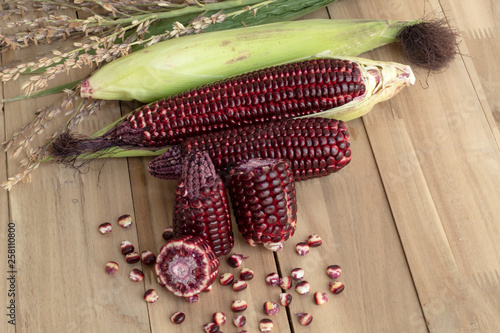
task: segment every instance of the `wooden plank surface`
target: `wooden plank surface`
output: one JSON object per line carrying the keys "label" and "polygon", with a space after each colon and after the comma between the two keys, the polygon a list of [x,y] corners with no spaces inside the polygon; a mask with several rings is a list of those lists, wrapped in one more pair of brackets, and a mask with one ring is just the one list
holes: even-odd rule
{"label": "wooden plank surface", "polygon": [[[121,240],[130,240],[139,252],[145,250],[158,251],[164,242],[160,233],[171,223],[176,182],[153,179],[147,172],[148,158],[114,159],[90,163],[83,172],[51,164],[44,164],[35,172],[31,183],[18,185],[12,192],[0,192],[0,270],[8,272],[8,222],[16,224],[16,328],[5,317],[0,325],[0,332],[200,332],[214,311],[224,311],[232,321],[231,300],[241,298],[248,302],[246,330],[258,332],[258,321],[263,318],[262,305],[265,300],[276,301],[281,289],[264,285],[264,276],[273,271],[285,277],[294,267],[302,267],[312,288],[309,295],[300,296],[292,289],[293,300],[289,309],[272,318],[277,332],[500,332],[500,198],[499,107],[500,67],[496,60],[500,54],[498,6],[495,1],[482,0],[472,3],[457,0],[403,1],[383,1],[341,0],[307,18],[352,18],[415,19],[425,15],[446,18],[461,34],[460,55],[444,72],[430,75],[423,69],[414,68],[417,79],[415,86],[407,88],[390,101],[377,106],[366,117],[349,122],[353,155],[352,162],[341,172],[324,178],[297,183],[298,211],[298,232],[276,256],[264,249],[249,247],[235,229],[235,252],[250,256],[243,266],[252,268],[256,275],[245,292],[237,293],[216,283],[212,291],[201,295],[198,303],[190,304],[158,287],[151,267],[126,264],[119,250]],[[0,139],[9,138],[15,130],[32,118],[34,110],[54,100],[50,97],[21,102],[5,103],[0,114]],[[110,102],[106,111],[88,119],[78,130],[90,134],[138,104]],[[335,296],[328,291],[328,278],[324,270],[330,264],[340,264],[344,270],[341,279],[346,285],[344,293]],[[295,255],[294,244],[317,232],[325,243],[305,257]],[[0,154],[0,182],[17,173],[19,161]],[[364,54],[367,58],[405,62],[393,46]],[[32,49],[2,53],[2,64],[34,55]],[[3,84],[0,98],[17,96],[21,91],[21,81]],[[161,295],[158,303],[147,305],[142,298],[144,290],[156,288]],[[131,214],[135,220],[132,228],[127,230],[117,227],[116,218],[123,214]],[[147,275],[143,283],[134,283],[128,279],[129,270],[141,267]],[[0,284],[1,306],[5,309],[10,301],[8,294],[10,283],[4,278]],[[329,302],[323,306],[314,305],[312,295],[315,290],[330,293]],[[301,327],[294,313],[309,312],[315,315],[310,327]],[[173,325],[168,318],[175,311],[184,311],[188,318],[181,326]],[[109,259],[120,263],[118,275],[105,275],[104,265]],[[96,227],[104,221],[111,221],[115,230],[109,235],[100,235]],[[230,268],[222,257],[221,272],[239,273],[239,269]],[[229,322],[221,331],[236,331]],[[57,82],[75,80],[81,72]]]}

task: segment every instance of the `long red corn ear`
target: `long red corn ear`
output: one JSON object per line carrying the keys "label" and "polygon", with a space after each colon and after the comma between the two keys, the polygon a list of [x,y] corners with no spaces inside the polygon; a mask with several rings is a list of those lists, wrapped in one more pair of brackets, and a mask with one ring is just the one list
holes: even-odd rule
{"label": "long red corn ear", "polygon": [[186,297],[190,297],[200,293],[214,282],[218,274],[218,269],[220,263],[209,244],[201,238],[188,235],[184,235],[173,239],[167,242],[161,249],[157,257],[157,261],[155,267],[155,272],[158,278],[159,283],[177,296]]}
{"label": "long red corn ear", "polygon": [[350,137],[345,123],[334,119],[314,118],[302,118],[285,120],[226,130],[190,138],[180,145],[181,149],[169,150],[149,163],[149,173],[155,177],[165,179],[178,179],[180,175],[175,165],[180,158],[191,151],[201,150],[208,152],[218,172],[225,174],[238,163],[253,158],[273,158],[289,160],[294,179],[301,180],[324,176],[339,170],[351,161]]}
{"label": "long red corn ear", "polygon": [[217,257],[228,254],[231,250],[234,244],[228,200],[224,183],[216,172],[208,153],[203,151],[196,151],[190,153],[184,158],[180,180],[176,191],[173,228],[174,226],[174,235],[189,235],[198,236],[204,239],[209,243]]}
{"label": "long red corn ear", "polygon": [[238,228],[245,240],[252,246],[262,244],[268,249],[275,251],[281,250],[285,241],[294,234],[296,228],[297,210],[295,187],[290,167],[287,161],[275,159],[253,159],[240,163],[230,171],[230,181],[229,186],[232,205]]}
{"label": "long red corn ear", "polygon": [[320,115],[325,118],[348,119],[359,117],[369,111],[376,103],[388,99],[414,80],[411,70],[405,66],[393,63],[377,63],[363,59],[358,62],[346,59],[321,58],[286,64],[263,69],[200,87],[137,109],[122,120],[104,130],[102,135],[91,138],[75,138],[71,136],[60,137],[52,146],[51,157],[61,160],[82,154],[92,154],[111,147],[150,149],[174,145],[184,142],[187,138],[225,129],[272,121],[315,115]]}

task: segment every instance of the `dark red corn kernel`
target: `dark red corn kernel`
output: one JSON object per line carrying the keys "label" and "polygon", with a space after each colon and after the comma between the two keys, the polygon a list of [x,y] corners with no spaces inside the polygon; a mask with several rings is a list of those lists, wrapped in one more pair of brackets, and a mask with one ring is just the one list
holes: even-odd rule
{"label": "dark red corn kernel", "polygon": [[322,245],[322,240],[319,235],[318,235],[313,234],[308,237],[308,241],[307,241],[309,246],[312,247],[318,247]]}
{"label": "dark red corn kernel", "polygon": [[341,274],[341,267],[337,265],[329,265],[326,270],[329,277],[333,279],[337,279]]}
{"label": "dark red corn kernel", "polygon": [[230,273],[224,273],[219,277],[219,281],[221,285],[226,286],[231,285],[234,281],[234,275]]}
{"label": "dark red corn kernel", "polygon": [[335,294],[339,294],[344,291],[345,287],[343,283],[339,281],[335,281],[337,282],[331,282],[329,283],[330,291]]}
{"label": "dark red corn kernel", "polygon": [[129,277],[132,281],[137,282],[139,282],[143,281],[144,277],[144,273],[140,270],[138,269],[134,269],[129,273]]}
{"label": "dark red corn kernel", "polygon": [[247,305],[246,301],[242,300],[234,300],[232,304],[232,311],[235,312],[241,312],[246,310],[247,309]]}
{"label": "dark red corn kernel", "polygon": [[318,305],[322,305],[328,302],[328,294],[321,292],[315,292],[314,296],[315,302]]}
{"label": "dark red corn kernel", "polygon": [[[289,160],[295,181],[324,176],[341,169],[351,161],[351,155],[349,144],[349,135],[345,128],[345,123],[333,119],[317,118],[303,118],[269,122],[245,127],[228,129],[187,139],[183,144],[170,149],[149,163],[149,173],[157,178],[170,179],[179,179],[180,175],[182,156],[194,150],[204,150],[208,152],[218,172],[225,174],[238,163],[253,158],[268,158],[279,154],[280,158]],[[312,136],[318,139],[318,147],[313,150],[314,154],[310,156],[305,138]],[[231,149],[222,150],[223,142],[232,139],[239,143]],[[312,168],[313,163],[319,167],[316,173]],[[311,133],[309,129],[316,129],[320,131]],[[342,130],[342,136],[336,136]],[[340,144],[345,148],[339,148]],[[283,139],[278,141],[278,137]]]}
{"label": "dark red corn kernel", "polygon": [[132,224],[132,218],[130,215],[126,214],[119,217],[117,221],[120,226],[124,228],[130,228]]}
{"label": "dark red corn kernel", "polygon": [[144,264],[147,265],[152,265],[156,262],[156,258],[155,254],[150,251],[142,251],[141,255],[141,259]]}
{"label": "dark red corn kernel", "polygon": [[144,300],[149,303],[154,303],[158,300],[159,296],[156,290],[152,289],[150,289],[146,291],[144,295]]}
{"label": "dark red corn kernel", "polygon": [[279,298],[280,304],[286,307],[287,306],[289,306],[292,300],[292,295],[287,293],[281,293],[279,296]]}
{"label": "dark red corn kernel", "polygon": [[313,319],[313,317],[311,314],[307,313],[297,313],[296,316],[298,316],[299,319],[299,323],[303,326],[309,326]]}
{"label": "dark red corn kernel", "polygon": [[279,284],[280,280],[279,275],[276,273],[271,273],[266,276],[266,284],[271,286],[275,286]]}
{"label": "dark red corn kernel", "polygon": [[140,261],[141,260],[141,256],[136,252],[131,252],[133,253],[128,253],[125,258],[126,262],[130,264],[134,264]]}
{"label": "dark red corn kernel", "polygon": [[267,315],[276,315],[279,313],[280,309],[279,305],[276,303],[268,301],[266,301],[263,306],[264,312]]}
{"label": "dark red corn kernel", "polygon": [[240,273],[240,279],[244,281],[248,281],[253,279],[254,275],[254,273],[252,269],[248,268],[243,268],[241,272]]}
{"label": "dark red corn kernel", "polygon": [[215,323],[206,323],[203,327],[204,331],[207,333],[215,333],[219,332],[220,326]]}
{"label": "dark red corn kernel", "polygon": [[168,227],[163,231],[162,235],[163,239],[165,239],[167,241],[173,238],[174,237],[173,228],[174,227]]}
{"label": "dark red corn kernel", "polygon": [[101,234],[111,233],[110,232],[112,231],[112,227],[111,223],[107,222],[106,222],[99,225],[98,229]]}
{"label": "dark red corn kernel", "polygon": [[243,290],[247,289],[248,286],[246,282],[245,281],[237,280],[235,282],[234,280],[233,287],[232,285],[234,291],[237,292],[243,291]]}
{"label": "dark red corn kernel", "polygon": [[298,294],[303,295],[308,294],[310,291],[310,284],[306,281],[301,281],[296,285],[295,289]]}
{"label": "dark red corn kernel", "polygon": [[259,323],[259,328],[261,332],[271,332],[273,329],[273,321],[269,319],[265,318],[266,319],[262,319]]}
{"label": "dark red corn kernel", "polygon": [[249,258],[240,254],[235,254],[233,253],[229,258],[228,256],[227,262],[229,265],[230,266],[234,268],[238,268],[242,263],[244,259],[245,260]]}
{"label": "dark red corn kernel", "polygon": [[114,274],[118,271],[119,267],[118,263],[117,263],[113,261],[108,261],[105,266],[105,270],[107,274]]}
{"label": "dark red corn kernel", "polygon": [[220,326],[221,325],[225,324],[227,319],[226,314],[222,312],[215,312],[213,315],[213,319],[214,323]]}
{"label": "dark red corn kernel", "polygon": [[207,153],[202,151],[197,151],[189,154],[184,158],[181,177],[176,192],[173,227],[174,229],[174,235],[187,235],[200,236],[209,243],[217,257],[228,254],[231,250],[234,243],[228,201],[224,184],[221,178],[217,174],[211,161]]}
{"label": "dark red corn kernel", "polygon": [[134,248],[135,249],[131,242],[127,241],[122,241],[121,246],[121,253],[124,255],[126,255],[134,252]]}
{"label": "dark red corn kernel", "polygon": [[287,290],[291,288],[292,286],[292,280],[290,276],[285,276],[279,280],[279,285],[282,289]]}
{"label": "dark red corn kernel", "polygon": [[309,252],[309,246],[307,242],[300,242],[296,244],[296,251],[300,256],[304,256],[308,254]]}
{"label": "dark red corn kernel", "polygon": [[243,315],[237,315],[233,320],[233,325],[238,328],[239,328],[243,327],[246,323],[246,317]]}
{"label": "dark red corn kernel", "polygon": [[172,323],[176,324],[180,324],[184,321],[186,317],[184,313],[180,312],[175,312],[170,318]]}
{"label": "dark red corn kernel", "polygon": [[296,281],[301,281],[303,278],[305,273],[303,269],[299,268],[293,268],[291,272],[291,278],[295,280]]}

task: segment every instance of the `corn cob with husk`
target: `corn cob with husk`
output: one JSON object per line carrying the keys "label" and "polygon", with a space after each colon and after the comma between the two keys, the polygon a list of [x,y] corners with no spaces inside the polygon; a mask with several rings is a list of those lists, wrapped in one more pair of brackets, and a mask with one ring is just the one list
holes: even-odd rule
{"label": "corn cob with husk", "polygon": [[318,118],[299,118],[258,124],[215,132],[189,138],[184,143],[173,147],[151,161],[149,165],[149,171],[152,176],[163,179],[178,179],[181,175],[181,168],[185,156],[196,151],[206,151],[211,159],[217,172],[223,176],[227,175],[233,167],[240,163],[256,158],[267,159],[285,159],[289,161],[293,178],[297,181],[325,176],[340,170],[351,161],[350,136],[345,123],[334,119]]}
{"label": "corn cob with husk", "polygon": [[376,103],[389,99],[404,87],[414,83],[414,77],[410,67],[396,63],[378,62],[365,59],[345,57],[341,59],[325,58],[315,59],[263,69],[205,86],[141,107],[118,122],[105,129],[102,135],[91,138],[78,138],[68,134],[60,136],[53,144],[51,155],[58,160],[72,160],[78,155],[100,154],[116,147],[127,149],[141,148],[146,149],[156,149],[181,143],[190,137],[225,129],[289,118],[317,116],[347,121],[365,115]]}
{"label": "corn cob with husk", "polygon": [[338,56],[355,56],[378,47],[399,41],[411,60],[430,69],[439,69],[446,65],[456,53],[455,33],[441,22],[369,20],[338,20],[312,19],[289,22],[282,22],[184,37],[159,43],[108,64],[82,83],[82,96],[99,99],[136,100],[148,103],[201,85],[261,68],[302,60],[325,51]]}

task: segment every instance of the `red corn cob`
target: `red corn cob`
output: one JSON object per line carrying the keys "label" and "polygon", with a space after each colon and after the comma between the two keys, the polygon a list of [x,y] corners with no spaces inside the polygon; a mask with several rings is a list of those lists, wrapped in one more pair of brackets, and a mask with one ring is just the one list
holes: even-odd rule
{"label": "red corn cob", "polygon": [[208,153],[203,151],[196,151],[188,154],[183,161],[181,177],[176,192],[173,227],[174,225],[174,235],[191,235],[198,236],[206,240],[212,248],[217,257],[228,254],[231,250],[234,243],[228,201],[223,181],[216,172]]}
{"label": "red corn cob", "polygon": [[174,149],[169,150],[149,163],[149,171],[154,177],[166,179],[176,179],[180,178],[179,167],[179,161],[182,156],[194,150],[203,150],[207,151],[214,164],[217,171],[226,173],[239,162],[248,160],[252,158],[273,158],[289,160],[294,179],[301,180],[324,176],[337,171],[350,162],[351,154],[349,136],[345,122],[332,119],[316,118],[300,118],[273,122],[238,128],[230,129],[191,138]]}
{"label": "red corn cob", "polygon": [[283,243],[295,233],[297,215],[296,217],[297,207],[294,182],[289,165],[286,161],[277,159],[253,159],[240,163],[229,172],[230,178],[229,187],[234,215],[240,232],[245,240],[251,245],[263,244],[267,249],[278,251],[283,247]]}
{"label": "red corn cob", "polygon": [[359,64],[346,60],[325,58],[302,61],[259,70],[197,88],[137,109],[101,136],[93,138],[76,138],[66,135],[61,136],[52,146],[52,156],[61,159],[85,153],[89,154],[112,147],[146,147],[157,148],[182,143],[186,138],[225,129],[314,114],[341,106],[359,96],[363,96],[367,88],[362,78]]}
{"label": "red corn cob", "polygon": [[159,283],[177,296],[184,297],[190,297],[200,293],[214,282],[218,274],[219,261],[208,243],[200,237],[187,235],[174,238],[166,243],[161,249],[157,257],[157,261],[155,267],[155,273],[157,274]]}

